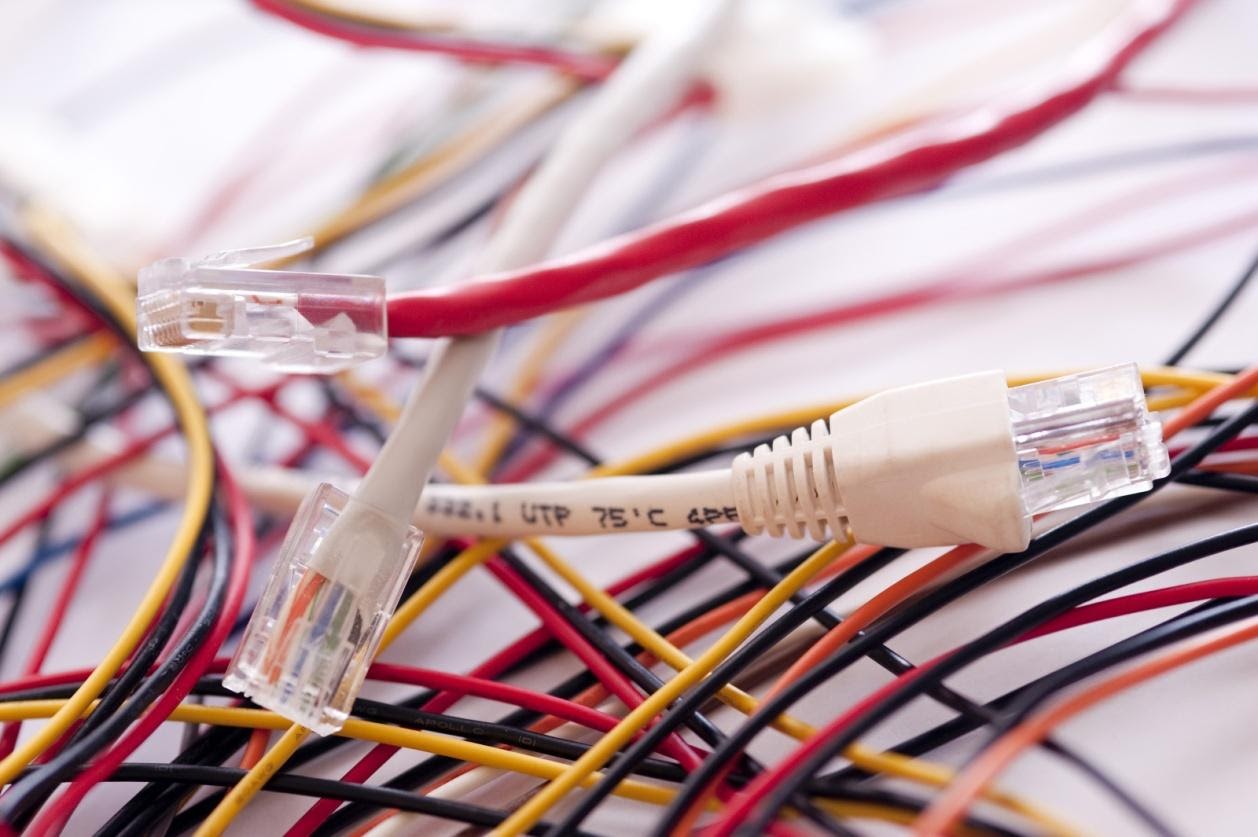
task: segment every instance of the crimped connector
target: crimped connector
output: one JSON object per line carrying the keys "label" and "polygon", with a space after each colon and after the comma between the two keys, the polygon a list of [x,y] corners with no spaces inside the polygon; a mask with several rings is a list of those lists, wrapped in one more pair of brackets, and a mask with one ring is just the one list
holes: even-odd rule
{"label": "crimped connector", "polygon": [[1135,364],[1124,364],[1009,389],[1008,399],[1024,504],[1029,515],[1149,490],[1153,480],[1169,474],[1169,457],[1162,439],[1160,422],[1149,415],[1140,377]]}
{"label": "crimped connector", "polygon": [[321,735],[333,734],[343,726],[379,645],[386,624],[397,605],[405,582],[414,567],[422,537],[417,529],[324,483],[307,496],[289,530],[270,577],[224,679],[224,686]]}
{"label": "crimped connector", "polygon": [[852,536],[864,542],[902,548],[974,543],[1007,552],[1024,550],[1030,540],[1032,515],[1146,490],[1170,469],[1158,419],[1149,415],[1137,367],[1127,364],[1008,389],[1002,371],[985,372],[884,391],[835,414],[831,418],[738,457],[733,464],[733,494],[740,522],[749,534]]}
{"label": "crimped connector", "polygon": [[199,259],[173,258],[159,260],[138,272],[138,344],[142,350],[195,354],[256,357],[283,372],[332,373],[382,355],[387,347],[385,283],[377,276],[260,269],[253,266],[308,250],[313,242],[307,238],[278,245],[225,252]]}

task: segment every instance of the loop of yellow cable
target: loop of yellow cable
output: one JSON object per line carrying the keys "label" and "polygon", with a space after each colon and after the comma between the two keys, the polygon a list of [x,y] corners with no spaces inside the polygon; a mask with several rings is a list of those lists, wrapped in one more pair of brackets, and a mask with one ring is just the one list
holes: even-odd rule
{"label": "loop of yellow cable", "polygon": [[[116,642],[84,682],[41,728],[0,762],[0,785],[11,783],[31,763],[70,730],[138,646],[192,553],[210,510],[213,487],[214,461],[207,421],[184,366],[168,355],[152,356],[149,365],[156,385],[168,396],[187,448],[187,493],[183,512],[165,558]],[[46,211],[33,207],[24,216],[28,229],[39,245],[56,259],[133,336],[135,332],[134,304],[123,279],[83,246],[61,221]]]}

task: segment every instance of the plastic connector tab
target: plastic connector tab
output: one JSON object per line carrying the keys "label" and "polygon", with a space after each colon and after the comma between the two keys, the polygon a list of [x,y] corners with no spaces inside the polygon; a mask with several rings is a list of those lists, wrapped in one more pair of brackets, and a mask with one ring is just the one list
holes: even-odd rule
{"label": "plastic connector tab", "polygon": [[282,372],[332,373],[382,355],[387,347],[385,282],[377,276],[260,269],[258,264],[303,252],[313,246],[310,238],[277,245],[224,252],[201,259],[170,258],[157,261],[138,272],[138,346],[143,350],[209,355],[256,357]]}
{"label": "plastic connector tab", "polygon": [[397,606],[405,581],[415,566],[422,537],[417,529],[324,483],[305,498],[285,538],[277,562],[224,678],[225,687],[321,735],[333,734],[344,725],[380,643],[386,623]]}
{"label": "plastic connector tab", "polygon": [[1158,419],[1149,414],[1138,369],[1134,364],[1125,364],[1011,388],[1008,397],[1024,506],[1030,515],[1149,490],[1153,481],[1169,473],[1169,460]]}

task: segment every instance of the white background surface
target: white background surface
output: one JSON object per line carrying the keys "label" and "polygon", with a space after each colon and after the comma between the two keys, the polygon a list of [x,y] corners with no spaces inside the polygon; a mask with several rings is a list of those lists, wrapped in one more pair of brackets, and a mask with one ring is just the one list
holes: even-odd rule
{"label": "white background surface", "polygon": [[[391,139],[437,124],[459,74],[447,64],[410,55],[355,51],[255,15],[243,3],[53,0],[0,9],[0,171],[48,194],[73,214],[120,263],[133,266],[166,251],[215,185],[254,159],[262,159],[241,212],[182,254],[283,239],[318,218],[369,174]],[[1041,139],[959,178],[961,185],[1105,153],[1226,137],[1249,137],[1250,149],[996,193],[960,189],[856,212],[779,238],[735,260],[647,327],[634,358],[605,372],[562,414],[570,419],[626,386],[671,348],[734,326],[918,285],[1029,231],[1134,190],[1193,177],[1209,187],[1153,202],[1037,251],[1020,250],[974,272],[985,280],[1103,256],[1258,209],[1258,103],[1185,107],[1109,97]],[[1066,283],[942,305],[774,344],[709,368],[633,406],[588,440],[611,459],[731,418],[978,368],[1036,371],[1131,360],[1154,364],[1191,330],[1253,254],[1258,226],[1248,232],[1147,264]],[[693,144],[688,173],[660,211],[675,208],[836,145],[842,136],[920,88],[936,109],[972,102],[1025,72],[1044,72],[1110,3],[1035,2],[1014,14],[1002,4],[972,0],[886,3],[856,71],[837,61],[833,77],[775,111],[750,111],[711,125],[668,130],[612,167],[571,230],[565,248],[593,240],[622,226],[644,182],[661,175],[682,144]],[[1186,834],[1251,834],[1258,737],[1250,718],[1258,650],[1248,646],[1219,656],[1105,704],[1068,725],[1061,735]],[[901,637],[892,647],[916,661],[952,647],[1041,598],[1125,563],[1253,519],[1253,501],[1192,489],[1173,489],[1061,551],[969,597]],[[1248,0],[1211,0],[1153,48],[1126,77],[1135,84],[1258,87],[1258,6]],[[173,524],[169,515],[105,540],[45,669],[54,671],[95,662],[144,588]],[[437,605],[385,656],[396,661],[461,670],[534,624],[485,574],[474,574]],[[952,682],[972,697],[989,697],[1167,615],[1163,612],[1078,629],[993,656]],[[1005,783],[1100,834],[1136,833],[1131,821],[1098,791],[1046,757],[1033,754],[1006,775]],[[556,541],[593,580],[609,581],[684,541],[682,535]],[[1249,293],[1189,360],[1203,367],[1245,366],[1253,360],[1258,293]],[[872,664],[861,664],[809,698],[800,714],[824,720],[886,680]],[[575,364],[652,289],[596,309],[558,359],[557,370]],[[1201,561],[1143,586],[1255,572],[1258,548]],[[279,833],[308,803],[263,795],[242,821],[254,833]],[[655,622],[735,575],[710,568],[642,615]],[[598,832],[633,834],[649,812],[614,802],[587,823]],[[946,715],[921,702],[882,728],[871,743],[889,743]],[[388,277],[397,288],[458,274],[458,255],[443,265],[402,262]],[[115,789],[93,793],[68,833],[89,833],[122,798]],[[4,495],[0,515],[12,517],[54,479],[47,473]],[[237,450],[258,416],[241,410],[218,426],[220,440]],[[86,494],[56,519],[58,532],[77,532],[94,499]],[[170,729],[141,749],[136,758],[166,760],[178,739]],[[57,589],[59,568],[39,574],[31,603]],[[0,555],[2,570],[25,561],[29,538]],[[12,648],[24,649],[39,627],[34,617],[20,625]],[[891,576],[885,572],[838,604],[844,610]],[[441,209],[429,202],[401,219],[402,229]],[[754,550],[767,558],[784,555],[789,545],[762,543]],[[756,744],[761,755],[782,750],[771,733]],[[1079,19],[1067,39],[1039,34]],[[348,248],[331,259],[348,265],[367,256]],[[953,759],[969,751],[965,742],[940,754]],[[920,555],[892,569],[901,574],[929,556]],[[527,682],[549,683],[564,663]],[[9,676],[21,654],[11,652],[2,669]],[[328,763],[319,774],[338,775],[343,763]],[[21,354],[11,333],[3,345]],[[510,356],[494,376],[509,374]]]}

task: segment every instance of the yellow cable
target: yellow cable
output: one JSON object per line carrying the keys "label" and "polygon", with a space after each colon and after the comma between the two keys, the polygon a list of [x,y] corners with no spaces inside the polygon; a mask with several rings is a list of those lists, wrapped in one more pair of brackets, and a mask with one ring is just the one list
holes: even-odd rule
{"label": "yellow cable", "polygon": [[[558,313],[547,319],[533,346],[513,377],[513,384],[507,395],[507,401],[516,404],[524,403],[540,381],[546,363],[568,337],[584,316],[587,309],[577,308]],[[480,474],[487,474],[498,461],[516,429],[516,424],[508,414],[494,411],[482,448],[472,465],[474,471]]]}
{"label": "yellow cable", "polygon": [[[713,646],[695,661],[685,664],[686,656],[656,635],[661,642],[652,643],[667,663],[670,658],[681,666],[679,673],[629,715],[581,759],[503,824],[504,828],[513,823],[514,832],[509,829],[503,833],[517,833],[528,828],[542,816],[552,802],[540,803],[539,799],[558,798],[586,780],[575,776],[587,777],[636,732],[637,727],[622,731],[634,717],[643,716],[642,724],[709,672],[784,601],[808,580],[803,577],[779,602],[780,591],[806,567],[810,567],[822,555],[825,560],[811,571],[816,573],[837,554],[838,546],[833,544],[822,548],[772,590],[743,617]],[[502,546],[502,542],[482,542],[463,553],[398,609],[386,630],[382,648],[394,639],[412,621],[467,571],[487,559]],[[286,735],[250,772],[229,795],[232,805],[225,798],[197,832],[197,837],[221,834],[265,780],[258,777],[271,775],[290,755],[296,744],[286,751],[280,747],[290,738]],[[732,424],[674,444],[671,448],[708,447],[727,438],[794,424],[802,424],[819,415],[827,415],[853,401],[849,400],[818,410],[808,408]],[[858,749],[856,755],[881,759],[879,769],[912,773],[911,778],[937,785],[947,783],[950,772],[932,765],[928,767],[911,760],[864,752]],[[368,387],[346,376],[341,379],[358,397],[367,394],[381,414],[388,415],[392,407],[382,407],[389,401]],[[442,467],[457,479],[473,482],[480,480],[478,476],[448,454],[443,456]],[[1154,385],[1192,383],[1203,383],[1200,378],[1192,379],[1175,370],[1157,370],[1162,373],[1161,379],[1146,382]],[[1053,821],[1037,809],[1000,793],[995,798],[1003,804],[1016,806],[1019,812],[1037,819]],[[638,468],[637,464],[649,456],[597,470],[603,474],[631,473]],[[635,625],[636,639],[648,638],[647,630],[630,615],[621,627]],[[661,706],[643,714],[643,710],[663,699]],[[609,746],[611,752],[596,758],[595,754]],[[1033,377],[1027,380],[1038,380],[1051,375]],[[775,602],[767,611],[766,603]],[[1015,378],[1014,385],[1024,381]],[[754,700],[746,696],[754,708]]]}
{"label": "yellow cable", "polygon": [[[562,763],[493,746],[468,742],[454,736],[350,718],[336,735],[353,739],[420,751],[434,755],[445,756],[505,771],[512,771],[547,779],[557,777],[564,767]],[[167,719],[174,722],[245,728],[291,729],[289,721],[267,710],[211,706],[187,703],[176,708]],[[63,710],[66,702],[58,700],[0,702],[0,720],[4,722],[46,717]],[[617,786],[617,795],[658,805],[667,805],[675,795],[672,789],[637,780],[625,780]],[[600,776],[593,774],[588,784],[593,784]]]}
{"label": "yellow cable", "polygon": [[[555,572],[582,595],[586,602],[645,649],[678,672],[693,662],[690,658],[579,573],[538,539],[525,539],[524,544]],[[855,764],[867,770],[889,774],[935,787],[945,787],[951,780],[954,772],[949,768],[892,753],[884,753],[856,744],[843,754]],[[1060,834],[1075,833],[1074,829],[1039,807],[999,789],[992,789],[988,799],[1043,826],[1051,832]],[[444,569],[459,577],[473,566],[488,558],[502,546],[502,542],[485,542],[477,545],[482,551],[474,556],[466,552]],[[398,408],[385,394],[363,383],[355,381],[353,391],[381,415],[396,414]],[[730,684],[717,693],[724,702],[746,715],[752,715],[759,707],[758,700]],[[446,451],[441,466],[455,481],[467,484],[484,484],[483,477]],[[772,725],[801,741],[815,732],[813,727],[785,714]],[[385,632],[388,642],[414,619],[412,615],[392,621]],[[421,610],[431,604],[431,597],[415,603]],[[409,601],[396,615],[403,617]],[[465,559],[468,566],[455,566]]]}
{"label": "yellow cable", "polygon": [[687,690],[704,678],[814,576],[841,554],[842,546],[832,543],[822,547],[800,564],[771,589],[719,639],[693,662],[632,710],[611,730],[590,747],[585,754],[542,788],[492,832],[501,835],[516,835],[526,831],[539,821],[549,809],[575,788],[581,786],[589,775],[600,768],[641,729]]}
{"label": "yellow cable", "polygon": [[[149,360],[153,378],[171,402],[187,448],[187,491],[184,509],[168,551],[151,584],[118,639],[80,687],[33,736],[0,761],[0,785],[11,784],[21,771],[63,736],[82,715],[138,646],[192,552],[209,513],[212,496],[214,460],[206,419],[185,368],[168,355],[155,355]],[[40,246],[55,257],[131,334],[135,333],[134,302],[122,279],[79,242],[60,220],[39,208],[30,208],[24,218],[30,232]]]}
{"label": "yellow cable", "polygon": [[[808,424],[820,418],[825,418],[859,400],[863,395],[761,415],[725,424],[668,443],[643,454],[593,469],[588,477],[615,476],[653,471],[672,462],[743,437],[755,436]],[[1172,386],[1182,388],[1186,391],[1149,398],[1150,409],[1160,411],[1188,404],[1200,392],[1231,380],[1231,375],[1178,369],[1170,367],[1155,367],[1140,370],[1145,386]],[[1017,386],[1067,374],[1077,370],[1068,370],[1031,375],[1009,376],[1010,386]],[[1246,396],[1258,397],[1258,387]]]}
{"label": "yellow cable", "polygon": [[116,345],[111,335],[104,332],[99,332],[65,346],[42,358],[33,364],[0,379],[0,408],[7,406],[29,392],[42,389],[89,365],[98,363],[109,357]]}

